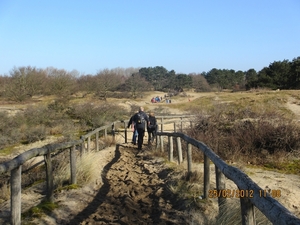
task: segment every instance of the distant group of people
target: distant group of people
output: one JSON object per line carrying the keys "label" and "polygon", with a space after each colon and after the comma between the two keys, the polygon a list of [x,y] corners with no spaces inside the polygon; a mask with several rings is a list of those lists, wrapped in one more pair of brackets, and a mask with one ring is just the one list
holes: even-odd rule
{"label": "distant group of people", "polygon": [[132,143],[136,145],[137,143],[138,147],[138,150],[142,150],[143,141],[146,128],[147,128],[148,136],[148,144],[154,143],[153,142],[156,135],[157,129],[158,128],[157,123],[155,116],[153,112],[150,112],[149,115],[146,114],[143,107],[139,107],[139,109],[130,119],[128,125],[128,129],[131,125],[133,129]]}
{"label": "distant group of people", "polygon": [[162,97],[156,96],[157,97],[152,97],[151,102],[152,103],[157,103],[162,101]]}

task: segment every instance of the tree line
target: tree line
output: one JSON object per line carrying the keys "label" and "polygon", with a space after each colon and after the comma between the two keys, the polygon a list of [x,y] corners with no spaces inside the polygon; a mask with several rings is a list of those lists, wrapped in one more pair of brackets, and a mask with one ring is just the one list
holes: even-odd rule
{"label": "tree line", "polygon": [[244,90],[255,88],[286,89],[300,89],[300,56],[291,60],[275,61],[268,66],[257,72],[254,68],[246,71],[236,71],[232,69],[218,69],[214,68],[207,72],[185,74],[181,73],[177,74],[173,69],[169,71],[165,68],[161,66],[137,68],[120,68],[99,70],[96,74],[80,74],[77,70],[68,71],[51,67],[43,69],[29,66],[25,67],[14,67],[9,73],[9,75],[0,75],[0,96],[15,101],[21,102],[37,95],[55,95],[64,98],[68,98],[78,92],[82,92],[86,94],[92,93],[101,98],[106,99],[111,92],[123,92],[134,98],[145,91],[154,90],[168,92],[180,92],[184,90],[193,88],[196,92],[217,91],[222,91],[223,89]]}

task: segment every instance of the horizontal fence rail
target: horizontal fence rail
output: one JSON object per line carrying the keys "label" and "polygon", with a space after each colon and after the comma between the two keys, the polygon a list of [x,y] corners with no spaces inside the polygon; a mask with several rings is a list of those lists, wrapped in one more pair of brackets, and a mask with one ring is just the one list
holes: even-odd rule
{"label": "horizontal fence rail", "polygon": [[[204,198],[207,198],[210,185],[209,183],[210,179],[210,169],[209,164],[210,160],[213,162],[216,168],[216,190],[225,190],[225,181],[224,176],[233,181],[237,186],[239,190],[248,190],[254,193],[251,197],[240,198],[242,219],[243,225],[252,225],[256,224],[253,206],[257,207],[273,224],[284,225],[296,225],[300,224],[300,219],[298,218],[276,200],[268,194],[264,197],[261,197],[259,193],[264,191],[244,173],[237,168],[229,165],[225,162],[208,147],[203,143],[188,136],[182,133],[177,133],[157,132],[156,147],[159,148],[159,144],[160,142],[161,151],[163,151],[163,136],[168,136],[169,156],[169,160],[173,161],[173,138],[177,139],[178,162],[182,164],[182,158],[181,139],[187,143],[187,154],[188,172],[192,172],[192,161],[191,146],[194,146],[204,154]],[[220,210],[224,205],[226,199],[221,194],[218,200]]]}

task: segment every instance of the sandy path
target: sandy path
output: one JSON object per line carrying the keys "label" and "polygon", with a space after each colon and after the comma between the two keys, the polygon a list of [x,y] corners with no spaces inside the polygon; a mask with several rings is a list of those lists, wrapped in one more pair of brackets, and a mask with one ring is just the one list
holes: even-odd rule
{"label": "sandy path", "polygon": [[99,187],[95,189],[71,190],[66,193],[61,193],[55,197],[61,206],[51,214],[35,220],[31,221],[32,224],[46,224],[50,225],[63,224],[80,224],[84,225],[91,224],[189,224],[188,217],[184,205],[167,189],[166,182],[169,178],[171,171],[162,159],[152,158],[147,155],[148,149],[141,154],[137,154],[137,150],[127,145],[120,145],[114,150],[104,153],[110,160],[102,169],[101,178],[102,176],[102,183]]}

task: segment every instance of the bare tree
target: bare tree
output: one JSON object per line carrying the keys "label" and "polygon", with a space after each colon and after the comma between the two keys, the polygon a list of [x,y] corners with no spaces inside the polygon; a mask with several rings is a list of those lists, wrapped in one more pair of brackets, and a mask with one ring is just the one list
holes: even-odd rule
{"label": "bare tree", "polygon": [[96,77],[88,74],[89,75],[84,75],[80,76],[77,80],[78,86],[78,90],[86,93],[85,94],[85,95],[96,91],[97,84],[96,83],[97,80]]}
{"label": "bare tree", "polygon": [[51,67],[49,67],[45,70],[47,75],[48,81],[48,92],[49,94],[53,94],[62,98],[69,98],[71,94],[73,94],[76,88],[76,77],[72,74],[62,69],[58,69]]}
{"label": "bare tree", "polygon": [[188,74],[193,77],[192,78],[193,88],[194,88],[196,92],[200,92],[203,91],[201,92],[211,91],[211,88],[204,76],[201,74]]}
{"label": "bare tree", "polygon": [[7,76],[0,76],[0,96],[5,96],[5,93],[8,86],[8,84],[10,80],[11,79]]}
{"label": "bare tree", "polygon": [[118,86],[122,84],[122,76],[117,74],[111,70],[107,69],[105,69],[100,71],[99,71],[96,76],[96,95],[104,99],[105,101],[107,98],[108,92],[116,90]]}
{"label": "bare tree", "polygon": [[141,77],[139,73],[136,73],[131,76],[131,77],[127,79],[125,83],[126,89],[126,90],[131,92],[131,96],[134,98],[136,98],[138,94],[144,91],[150,90],[152,86],[150,83],[145,80],[145,78]]}
{"label": "bare tree", "polygon": [[27,99],[32,97],[34,95],[42,94],[44,89],[44,87],[46,80],[46,75],[42,69],[36,69],[38,68],[27,66],[29,67],[21,67],[17,68],[15,66],[10,72],[10,77],[9,81],[6,86],[5,93],[7,97],[13,100],[18,101],[23,101]]}

